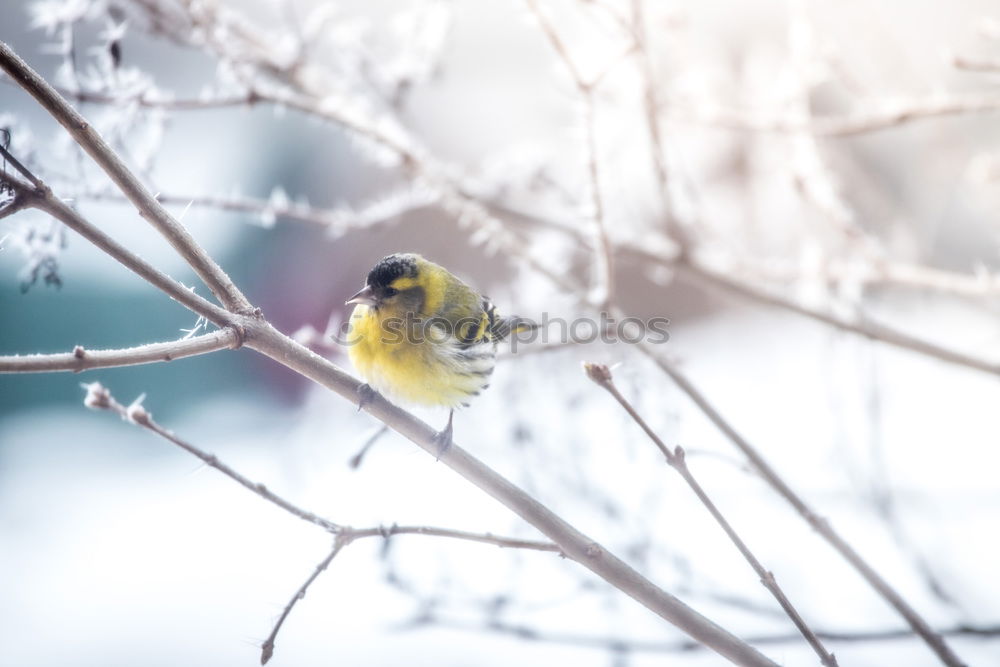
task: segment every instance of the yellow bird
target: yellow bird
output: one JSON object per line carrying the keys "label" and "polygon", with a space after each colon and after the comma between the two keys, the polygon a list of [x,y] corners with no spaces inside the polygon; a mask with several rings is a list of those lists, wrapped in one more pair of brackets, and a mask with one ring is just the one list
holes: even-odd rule
{"label": "yellow bird", "polygon": [[446,407],[451,408],[447,426],[436,436],[441,454],[451,445],[453,409],[463,406],[487,387],[495,364],[497,343],[514,331],[519,332],[536,328],[533,322],[516,317],[499,318],[492,303],[441,266],[412,253],[398,253],[384,257],[369,271],[365,287],[347,301],[345,305],[354,305],[347,342],[349,357],[359,373],[368,384],[361,387],[361,405],[371,399],[372,390],[376,390],[394,402]]}

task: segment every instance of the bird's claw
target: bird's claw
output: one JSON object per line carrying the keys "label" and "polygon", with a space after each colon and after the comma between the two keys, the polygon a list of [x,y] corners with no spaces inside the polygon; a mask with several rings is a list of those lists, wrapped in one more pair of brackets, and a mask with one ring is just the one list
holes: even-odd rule
{"label": "bird's claw", "polygon": [[448,423],[444,429],[436,433],[433,440],[437,447],[436,460],[440,460],[443,455],[449,450],[453,442],[452,435],[453,431],[452,422],[453,412],[449,417]]}
{"label": "bird's claw", "polygon": [[357,387],[358,401],[358,411],[361,411],[362,409],[373,401],[377,393],[369,384],[365,383]]}

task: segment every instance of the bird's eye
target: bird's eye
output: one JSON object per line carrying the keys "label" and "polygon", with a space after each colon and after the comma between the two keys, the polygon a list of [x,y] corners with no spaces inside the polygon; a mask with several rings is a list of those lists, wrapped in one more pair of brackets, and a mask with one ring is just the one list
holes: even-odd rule
{"label": "bird's eye", "polygon": [[391,287],[387,287],[385,290],[385,295],[386,297],[390,297],[394,296],[398,294],[399,290]]}

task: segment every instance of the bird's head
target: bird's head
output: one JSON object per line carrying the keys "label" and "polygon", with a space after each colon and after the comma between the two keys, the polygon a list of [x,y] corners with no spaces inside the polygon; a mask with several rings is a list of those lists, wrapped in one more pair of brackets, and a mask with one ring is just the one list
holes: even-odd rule
{"label": "bird's head", "polygon": [[410,253],[397,253],[385,257],[378,262],[368,274],[365,287],[347,301],[345,305],[363,305],[376,310],[382,316],[402,316],[406,314],[424,315],[423,311],[428,301],[428,291],[438,291],[438,281],[434,280],[433,268],[438,268],[419,255]]}

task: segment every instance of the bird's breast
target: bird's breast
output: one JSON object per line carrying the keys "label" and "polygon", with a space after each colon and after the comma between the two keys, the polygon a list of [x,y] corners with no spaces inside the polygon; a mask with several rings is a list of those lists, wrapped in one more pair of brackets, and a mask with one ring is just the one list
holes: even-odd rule
{"label": "bird's breast", "polygon": [[359,305],[352,316],[350,333],[348,337],[348,354],[360,374],[372,387],[393,400],[416,404],[455,407],[465,404],[487,387],[495,364],[495,345],[488,341],[464,347],[457,338],[430,331],[421,336],[399,335],[398,331],[385,327],[374,310]]}

